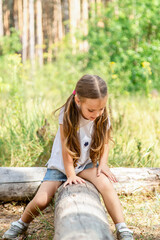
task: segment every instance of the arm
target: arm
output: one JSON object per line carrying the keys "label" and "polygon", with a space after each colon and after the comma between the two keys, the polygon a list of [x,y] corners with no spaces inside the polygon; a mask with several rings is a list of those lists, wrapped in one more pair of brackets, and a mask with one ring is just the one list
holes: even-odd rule
{"label": "arm", "polygon": [[108,164],[109,147],[109,145],[107,142],[104,147],[104,151],[102,156],[99,162],[99,165],[97,169],[97,177],[99,177],[101,173],[105,174],[111,181],[116,182],[117,182],[117,180],[113,173],[110,170],[107,164]]}
{"label": "arm", "polygon": [[75,171],[72,157],[70,156],[66,149],[65,142],[65,140],[63,130],[63,126],[64,125],[60,124],[60,134],[61,138],[62,152],[64,166],[67,178],[67,180],[64,185],[64,188],[67,184],[72,185],[72,183],[78,184],[77,183],[77,182],[80,183],[85,183],[85,181],[81,178],[77,176],[76,175]]}

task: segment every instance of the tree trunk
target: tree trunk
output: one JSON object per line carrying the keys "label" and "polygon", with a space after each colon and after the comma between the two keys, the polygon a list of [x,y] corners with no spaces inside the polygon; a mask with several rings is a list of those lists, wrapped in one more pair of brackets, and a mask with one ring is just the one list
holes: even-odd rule
{"label": "tree trunk", "polygon": [[23,28],[22,43],[22,59],[23,63],[26,61],[27,57],[28,41],[28,0],[23,0]]}
{"label": "tree trunk", "polygon": [[18,28],[20,32],[20,36],[22,37],[23,29],[23,13],[22,0],[18,0]]}
{"label": "tree trunk", "polygon": [[42,0],[37,0],[36,5],[37,21],[37,44],[36,49],[37,47],[37,53],[40,67],[41,66],[43,65],[43,39],[42,24]]}
{"label": "tree trunk", "polygon": [[[53,18],[53,28],[54,40],[55,46],[56,44],[59,40],[62,40],[63,36],[62,18],[62,14],[61,1],[59,0],[55,0],[54,3]],[[56,46],[55,47],[55,56],[57,51],[56,49]]]}
{"label": "tree trunk", "polygon": [[7,2],[5,2],[4,5],[4,29],[5,35],[10,35],[9,19],[10,17],[10,10]]}
{"label": "tree trunk", "polygon": [[[0,167],[0,201],[7,201],[16,200],[14,201],[30,199],[34,196],[33,195],[43,179],[47,168],[37,167]],[[118,194],[131,194],[141,192],[156,191],[154,190],[160,191],[160,168],[111,168],[111,170],[115,175],[119,181],[118,183],[114,183],[115,188]]]}
{"label": "tree trunk", "polygon": [[127,195],[128,194],[132,194],[140,192],[150,192],[150,191],[154,192],[155,190],[160,191],[160,168],[112,168],[111,170],[115,175],[118,178],[119,182],[114,184],[116,190],[118,194],[123,194]]}
{"label": "tree trunk", "polygon": [[62,40],[64,34],[63,30],[62,21],[62,9],[61,0],[57,0],[57,15],[58,19],[57,17],[58,29],[58,40]]}
{"label": "tree trunk", "polygon": [[55,197],[55,210],[54,219],[55,231],[54,240],[86,240],[113,240],[109,228],[105,211],[101,203],[98,191],[96,189],[92,184],[86,181],[86,184],[81,184],[68,186],[64,189],[63,184],[58,190]]}
{"label": "tree trunk", "polygon": [[68,22],[69,18],[69,4],[68,0],[62,0],[62,21],[64,24],[63,25],[64,31],[63,29],[64,35],[68,33],[69,31],[69,26]]}
{"label": "tree trunk", "polygon": [[69,16],[70,28],[71,42],[73,49],[73,54],[77,53],[76,52],[76,41],[77,43],[75,35],[78,24],[80,20],[80,0],[69,0]]}
{"label": "tree trunk", "polygon": [[[86,36],[88,35],[88,0],[82,0],[82,23],[83,23],[82,25],[83,35]],[[85,52],[87,52],[89,48],[88,41],[86,40],[84,40],[82,44],[83,48],[82,50]]]}
{"label": "tree trunk", "polygon": [[2,8],[3,10],[2,6],[3,0],[0,0],[0,37],[4,35],[3,24],[3,11]]}
{"label": "tree trunk", "polygon": [[13,7],[14,5],[13,9],[14,7],[13,11],[14,9],[13,14],[14,22],[14,26],[16,30],[19,30],[18,21],[18,7],[17,2],[18,4],[17,0],[14,0]]}
{"label": "tree trunk", "polygon": [[29,29],[30,43],[29,41],[30,45],[29,43],[30,49],[30,57],[32,67],[34,65],[35,55],[35,38],[34,23],[34,0],[29,0]]}

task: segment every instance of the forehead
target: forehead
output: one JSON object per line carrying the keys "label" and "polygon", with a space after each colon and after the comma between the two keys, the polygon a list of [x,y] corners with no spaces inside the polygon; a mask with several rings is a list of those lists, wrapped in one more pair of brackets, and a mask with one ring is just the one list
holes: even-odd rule
{"label": "forehead", "polygon": [[106,105],[107,100],[107,96],[103,98],[94,99],[86,98],[83,103],[84,105],[85,103],[85,105],[88,109],[92,109],[97,110],[105,107]]}

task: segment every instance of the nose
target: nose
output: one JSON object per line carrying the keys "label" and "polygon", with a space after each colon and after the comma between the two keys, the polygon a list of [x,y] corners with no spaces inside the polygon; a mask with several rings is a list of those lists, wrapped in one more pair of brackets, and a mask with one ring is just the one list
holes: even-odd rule
{"label": "nose", "polygon": [[97,112],[92,116],[95,118],[99,117],[101,115],[99,114],[101,113]]}

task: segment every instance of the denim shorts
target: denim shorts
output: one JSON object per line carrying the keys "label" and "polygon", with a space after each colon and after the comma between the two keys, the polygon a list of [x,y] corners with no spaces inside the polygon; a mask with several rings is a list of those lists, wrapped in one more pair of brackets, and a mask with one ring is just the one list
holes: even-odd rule
{"label": "denim shorts", "polygon": [[[65,174],[60,171],[56,169],[50,169],[48,168],[46,173],[42,182],[47,181],[61,181],[63,182],[67,180],[67,178]],[[93,167],[93,163],[88,163],[83,170],[88,169]]]}

